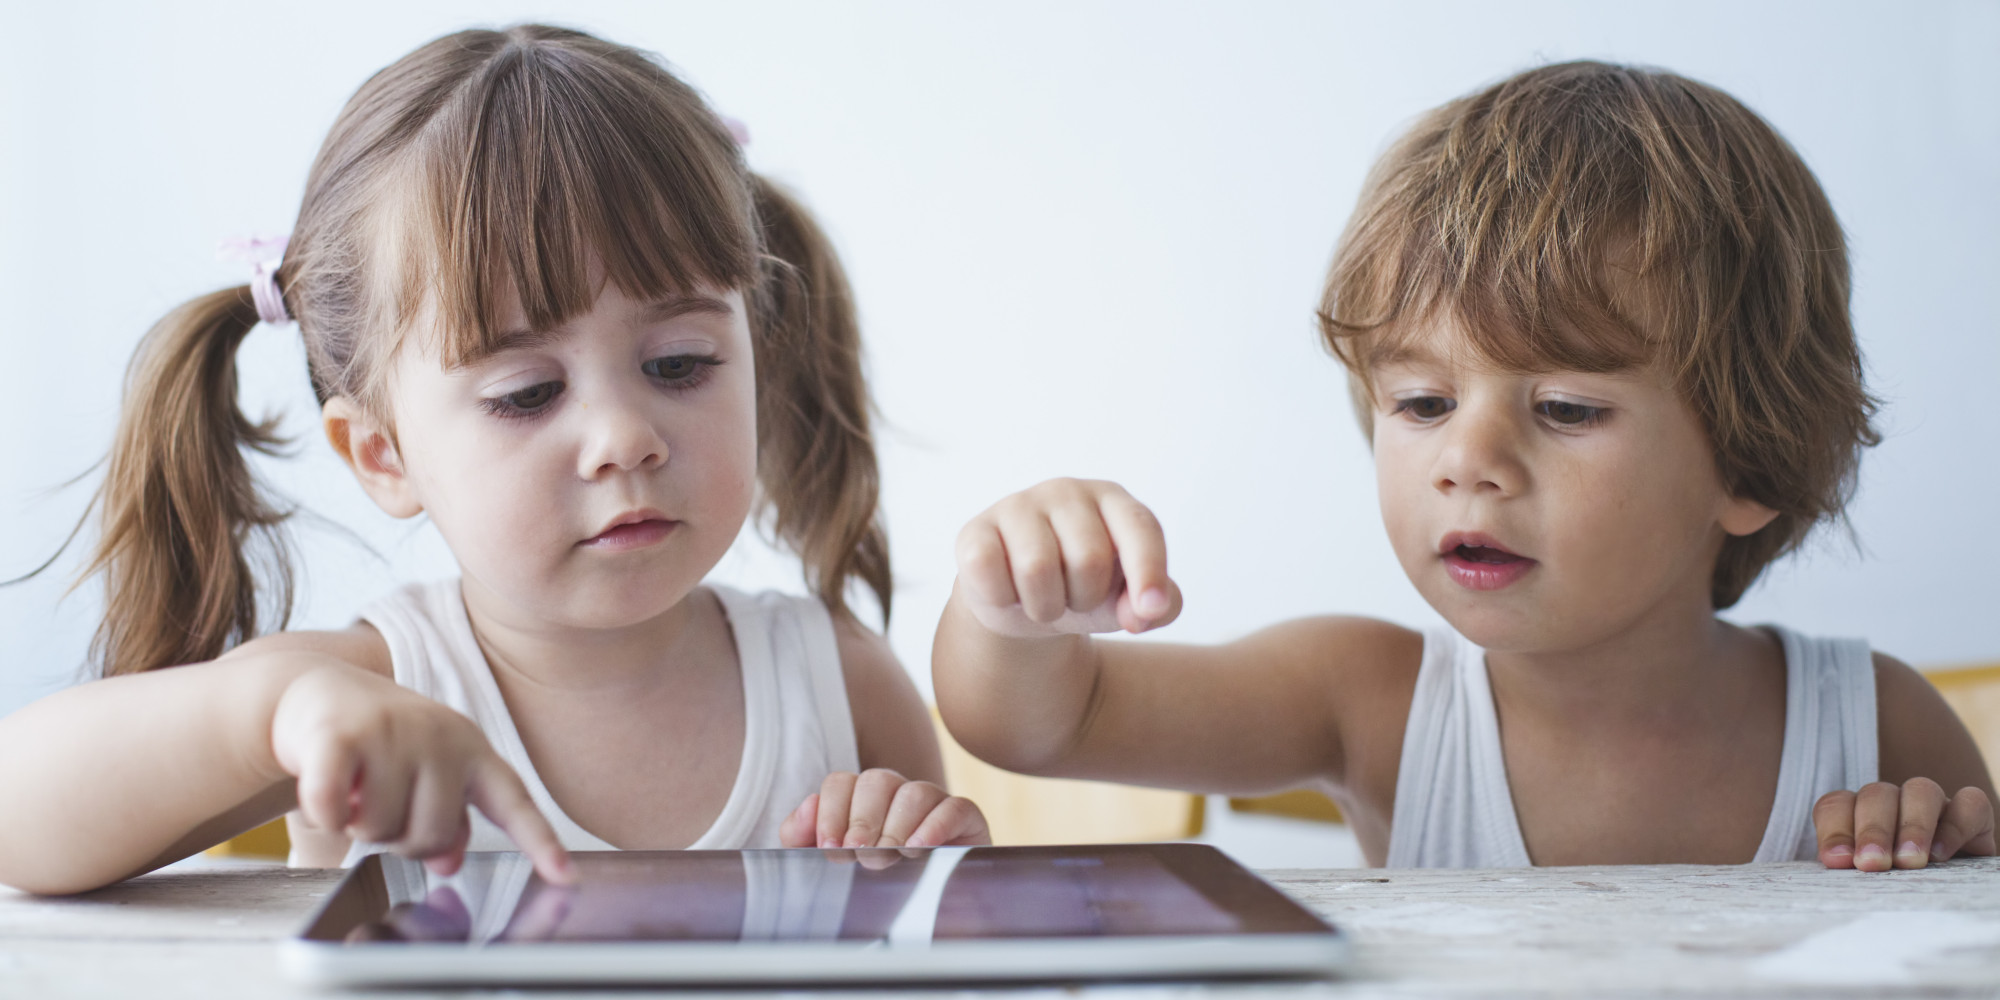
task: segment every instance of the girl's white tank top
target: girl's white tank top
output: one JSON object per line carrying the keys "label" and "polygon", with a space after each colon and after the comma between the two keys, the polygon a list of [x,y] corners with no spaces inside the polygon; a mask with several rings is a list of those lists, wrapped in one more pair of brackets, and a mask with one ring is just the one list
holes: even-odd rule
{"label": "girl's white tank top", "polygon": [[[1482,868],[1527,867],[1531,865],[1512,800],[1484,651],[1450,628],[1427,630],[1422,662],[1406,728],[1393,812],[1387,867]],[[1829,790],[1856,789],[1877,779],[1878,753],[1873,662],[1868,644],[1863,640],[1810,638],[1777,626],[1767,626],[1782,641],[1787,673],[1785,733],[1776,795],[1755,862],[1814,859],[1817,845],[1810,814],[1815,801]]]}
{"label": "girl's white tank top", "polygon": [[[749,594],[708,583],[722,604],[734,637],[742,676],[745,716],[741,760],[732,790],[716,820],[688,849],[776,848],[781,823],[833,771],[859,771],[857,743],[831,616],[818,600],[771,592]],[[615,850],[613,846],[577,824],[556,803],[535,769],[470,625],[457,579],[407,586],[365,609],[360,617],[379,631],[389,647],[396,682],[462,713],[478,724],[495,750],[520,776],[533,800],[569,850]],[[514,851],[509,837],[473,808],[468,851]],[[349,867],[383,846],[356,842],[342,863]]]}

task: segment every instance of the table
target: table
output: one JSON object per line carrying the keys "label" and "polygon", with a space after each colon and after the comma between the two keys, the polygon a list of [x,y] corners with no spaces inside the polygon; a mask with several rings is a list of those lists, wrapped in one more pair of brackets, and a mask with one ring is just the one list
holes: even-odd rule
{"label": "table", "polygon": [[[1821,870],[1816,864],[1554,868],[1515,870],[1271,870],[1263,875],[1348,931],[1356,944],[1357,968],[1342,980],[1309,983],[1129,984],[1081,990],[1108,996],[1544,996],[1658,993],[1800,996],[1842,993],[1849,995],[2000,996],[2000,859],[1958,860],[1926,870],[1869,875]],[[294,932],[340,872],[211,862],[184,864],[83,896],[39,899],[0,889],[0,997],[329,997],[289,983],[279,971],[275,942]],[[1074,997],[1075,989],[1042,987],[991,993]],[[386,998],[463,994],[373,991],[359,996]],[[541,990],[508,994],[568,998],[591,993]],[[898,990],[902,998],[930,997],[930,990]],[[629,998],[645,993],[626,990],[601,995]],[[761,995],[731,990],[734,999]]]}

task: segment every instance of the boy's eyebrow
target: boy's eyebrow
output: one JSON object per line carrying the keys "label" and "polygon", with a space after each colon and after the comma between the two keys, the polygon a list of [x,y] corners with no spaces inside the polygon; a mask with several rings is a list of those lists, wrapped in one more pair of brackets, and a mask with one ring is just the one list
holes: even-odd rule
{"label": "boy's eyebrow", "polygon": [[1376,352],[1369,360],[1372,368],[1389,365],[1412,365],[1439,362],[1439,356],[1425,344],[1404,341]]}
{"label": "boy's eyebrow", "polygon": [[[653,323],[662,322],[684,315],[699,313],[704,314],[729,315],[732,310],[730,304],[722,299],[711,295],[692,294],[670,296],[641,306],[639,317],[642,322]],[[516,350],[528,350],[542,347],[564,336],[565,329],[560,326],[552,329],[540,330],[518,329],[506,331],[495,337],[486,353],[493,354]]]}

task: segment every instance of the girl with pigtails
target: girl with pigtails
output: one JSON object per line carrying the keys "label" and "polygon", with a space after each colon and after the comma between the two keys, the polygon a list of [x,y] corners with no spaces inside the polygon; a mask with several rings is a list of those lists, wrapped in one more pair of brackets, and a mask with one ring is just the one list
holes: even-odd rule
{"label": "girl with pigtails", "polygon": [[[986,823],[974,805],[947,795],[928,713],[882,638],[859,623],[848,604],[849,582],[865,584],[887,618],[892,589],[854,309],[838,261],[808,215],[781,190],[749,172],[728,129],[694,91],[644,54],[574,31],[528,26],[444,36],[370,78],[344,108],[313,165],[294,232],[251,284],[201,296],[167,315],[139,346],[97,511],[102,526],[88,570],[105,578],[108,605],[93,651],[102,676],[0,719],[0,759],[35,762],[0,774],[0,882],[40,893],[76,892],[148,871],[288,813],[296,865],[351,864],[370,851],[394,850],[450,874],[469,850],[522,849],[545,880],[569,880],[568,850],[982,844]],[[449,545],[463,576],[393,591],[338,632],[282,632],[290,591],[281,506],[254,482],[244,452],[275,447],[276,431],[237,409],[233,353],[255,326],[291,322],[301,331],[327,439],[380,508],[399,519],[426,513]],[[800,557],[815,598],[745,593],[703,582],[755,509]]]}

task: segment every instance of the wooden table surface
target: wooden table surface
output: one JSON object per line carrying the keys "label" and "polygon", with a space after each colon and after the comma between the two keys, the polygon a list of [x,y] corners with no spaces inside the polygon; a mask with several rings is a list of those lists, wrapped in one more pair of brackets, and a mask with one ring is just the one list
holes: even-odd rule
{"label": "wooden table surface", "polygon": [[[1356,968],[1342,979],[1313,983],[1135,984],[1089,988],[1090,995],[1528,996],[1675,993],[1789,996],[1853,995],[2000,996],[2000,859],[1960,860],[1926,870],[1875,875],[1826,871],[1811,863],[1718,867],[1682,866],[1443,871],[1411,870],[1273,870],[1266,877],[1347,931],[1355,943]],[[279,970],[276,942],[295,932],[341,872],[213,863],[178,866],[87,895],[38,899],[0,888],[0,997],[134,996],[200,998],[330,996],[289,983]],[[1008,995],[1072,996],[1076,989],[991,990]],[[567,999],[590,991],[501,991]],[[370,991],[371,998],[464,994]],[[925,990],[895,990],[898,997],[929,997]],[[604,995],[630,998],[646,992],[623,990]]]}

